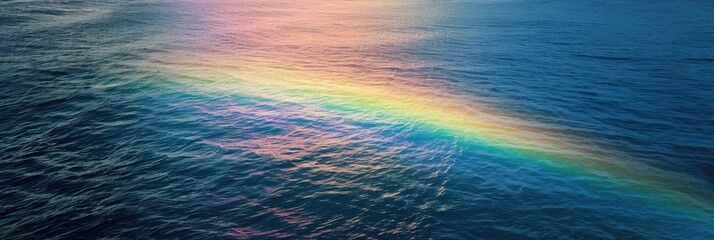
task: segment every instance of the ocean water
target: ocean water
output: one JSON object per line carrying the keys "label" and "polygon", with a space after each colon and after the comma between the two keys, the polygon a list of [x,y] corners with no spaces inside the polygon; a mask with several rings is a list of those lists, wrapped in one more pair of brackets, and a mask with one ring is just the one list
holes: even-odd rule
{"label": "ocean water", "polygon": [[689,0],[653,1],[555,1],[433,1],[319,0],[37,1],[0,1],[0,239],[611,239],[714,239],[714,22],[714,2]]}

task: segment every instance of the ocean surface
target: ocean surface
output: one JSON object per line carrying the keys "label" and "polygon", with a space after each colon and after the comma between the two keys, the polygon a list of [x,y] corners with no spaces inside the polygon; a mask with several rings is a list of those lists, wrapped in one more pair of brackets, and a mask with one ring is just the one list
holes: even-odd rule
{"label": "ocean surface", "polygon": [[714,239],[714,2],[693,0],[642,1],[558,0],[525,1],[467,0],[439,1],[316,0],[42,1],[0,1],[0,239],[584,239]]}

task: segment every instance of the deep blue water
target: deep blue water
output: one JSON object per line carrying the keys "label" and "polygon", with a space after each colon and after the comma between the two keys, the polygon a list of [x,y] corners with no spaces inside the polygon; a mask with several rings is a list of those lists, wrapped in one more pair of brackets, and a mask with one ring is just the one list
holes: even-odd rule
{"label": "deep blue water", "polygon": [[[341,239],[527,239],[714,239],[714,215],[682,213],[677,205],[662,205],[610,185],[587,182],[586,177],[483,148],[447,134],[432,134],[411,125],[302,112],[298,103],[192,89],[154,66],[165,64],[155,58],[178,51],[199,54],[207,49],[185,47],[208,34],[186,3],[169,1],[86,2],[82,1],[4,1],[0,3],[0,187],[0,239],[97,239],[101,238],[234,239],[252,238]],[[425,23],[414,22],[408,26],[431,34],[414,45],[386,55],[425,63],[415,74],[414,69],[395,69],[446,83],[473,96],[473,101],[487,103],[592,143],[682,179],[704,193],[714,190],[714,2],[702,1],[467,1],[423,2],[418,6],[442,13]]]}

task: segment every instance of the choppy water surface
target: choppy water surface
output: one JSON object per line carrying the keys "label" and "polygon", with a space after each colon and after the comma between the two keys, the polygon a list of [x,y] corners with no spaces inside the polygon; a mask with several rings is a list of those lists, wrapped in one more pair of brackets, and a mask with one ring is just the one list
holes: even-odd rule
{"label": "choppy water surface", "polygon": [[714,239],[714,65],[714,4],[704,1],[345,1],[188,0],[111,2],[58,1],[54,2],[3,1],[0,5],[0,185],[0,239],[52,238],[321,239],[521,239],[525,238]]}

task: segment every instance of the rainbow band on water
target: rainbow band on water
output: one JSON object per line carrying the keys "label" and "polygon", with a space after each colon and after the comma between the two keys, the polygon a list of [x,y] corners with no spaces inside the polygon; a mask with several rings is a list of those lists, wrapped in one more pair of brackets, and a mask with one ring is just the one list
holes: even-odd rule
{"label": "rainbow band on water", "polygon": [[500,115],[492,109],[471,103],[467,106],[462,103],[423,92],[413,91],[389,85],[380,86],[368,85],[360,85],[350,81],[337,79],[323,80],[307,77],[302,77],[298,74],[272,69],[267,69],[259,72],[265,75],[223,71],[224,75],[203,76],[196,79],[197,74],[185,73],[197,82],[189,83],[194,87],[199,87],[205,90],[226,92],[315,106],[327,109],[339,109],[349,117],[367,117],[399,123],[417,124],[444,131],[453,136],[461,137],[483,146],[533,159],[543,160],[585,174],[601,175],[606,178],[615,178],[628,182],[628,190],[646,194],[654,194],[660,201],[710,213],[714,210],[704,191],[699,190],[657,173],[657,169],[631,161],[627,162],[611,160],[606,153],[581,146],[574,140],[554,138],[560,134],[520,124],[521,120]]}

